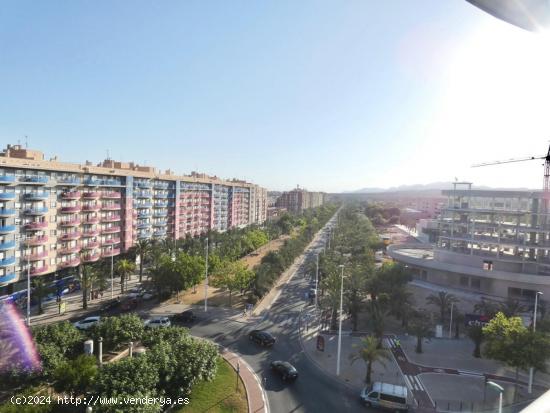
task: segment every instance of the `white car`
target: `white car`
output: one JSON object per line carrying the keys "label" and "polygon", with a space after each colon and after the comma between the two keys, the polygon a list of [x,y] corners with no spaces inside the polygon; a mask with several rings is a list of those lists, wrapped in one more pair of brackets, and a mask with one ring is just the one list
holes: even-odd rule
{"label": "white car", "polygon": [[80,330],[86,330],[99,323],[101,320],[100,316],[91,316],[93,317],[88,317],[75,323],[74,324],[75,327]]}
{"label": "white car", "polygon": [[158,317],[145,321],[145,327],[154,328],[162,328],[169,327],[171,326],[171,322],[169,318],[167,317]]}

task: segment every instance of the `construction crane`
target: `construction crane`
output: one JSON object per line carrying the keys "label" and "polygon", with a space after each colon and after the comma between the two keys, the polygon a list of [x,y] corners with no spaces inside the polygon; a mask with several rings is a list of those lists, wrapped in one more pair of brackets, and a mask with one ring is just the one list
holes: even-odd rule
{"label": "construction crane", "polygon": [[475,164],[471,167],[479,167],[495,165],[533,160],[545,159],[544,168],[543,191],[545,200],[548,200],[550,192],[550,145],[547,154],[544,156],[534,156],[522,158],[513,158],[505,160],[483,163]]}

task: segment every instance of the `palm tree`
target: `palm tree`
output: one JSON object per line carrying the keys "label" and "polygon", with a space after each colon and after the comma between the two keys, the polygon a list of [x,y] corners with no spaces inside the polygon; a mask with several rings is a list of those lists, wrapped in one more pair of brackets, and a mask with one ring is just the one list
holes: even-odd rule
{"label": "palm tree", "polygon": [[508,298],[506,302],[500,303],[499,307],[499,311],[503,313],[507,317],[517,316],[517,315],[526,311],[526,307],[517,300],[511,299],[513,298]]}
{"label": "palm tree", "polygon": [[409,333],[417,337],[417,343],[415,351],[418,353],[422,353],[422,342],[424,338],[429,338],[433,336],[432,326],[430,322],[428,313],[424,310],[419,310],[414,312],[411,318],[409,325]]}
{"label": "palm tree", "polygon": [[136,254],[140,258],[139,271],[139,282],[142,283],[143,269],[144,261],[146,257],[147,257],[151,250],[151,242],[147,239],[139,239],[134,245],[134,247]]}
{"label": "palm tree", "polygon": [[121,293],[124,293],[124,283],[129,274],[130,274],[135,271],[135,264],[132,262],[126,259],[122,259],[117,262],[116,267],[116,271],[120,278],[121,289]]}
{"label": "palm tree", "polygon": [[324,278],[321,284],[323,288],[323,296],[321,300],[322,306],[326,308],[331,310],[331,323],[330,330],[336,330],[337,320],[337,313],[340,303],[341,277],[337,272],[333,272]]}
{"label": "palm tree", "polygon": [[[367,369],[365,380],[367,384],[371,384],[372,366],[374,362],[378,362],[385,367],[383,361],[388,360],[392,357],[385,348],[381,347],[379,339],[374,336],[368,336],[360,340],[362,341],[358,352],[349,356],[352,364],[357,360],[362,360],[365,362]],[[354,347],[358,347],[356,344]]]}
{"label": "palm tree", "polygon": [[473,357],[480,358],[481,356],[481,345],[484,339],[482,326],[478,325],[472,325],[467,328],[467,334],[470,339],[474,342],[475,346],[473,353]]}
{"label": "palm tree", "polygon": [[402,326],[407,327],[408,317],[413,304],[413,294],[407,290],[405,286],[400,286],[395,288],[390,292],[389,297],[390,313],[394,315],[398,319],[402,320]]}
{"label": "palm tree", "polygon": [[33,281],[33,287],[32,294],[36,297],[38,306],[38,313],[43,315],[42,301],[44,297],[50,292],[51,288],[47,286],[43,279],[39,277],[35,277]]}
{"label": "palm tree", "polygon": [[82,292],[83,296],[83,309],[87,309],[88,305],[88,301],[90,294],[93,290],[93,283],[98,275],[96,269],[92,265],[80,264],[78,268],[81,285]]}
{"label": "palm tree", "polygon": [[474,305],[474,313],[484,315],[489,317],[490,318],[494,317],[499,310],[499,309],[497,304],[482,297],[480,301]]}
{"label": "palm tree", "polygon": [[444,324],[447,313],[450,313],[451,305],[456,304],[459,300],[452,294],[448,293],[445,291],[441,291],[437,294],[432,294],[426,297],[426,303],[439,307],[440,313],[440,322]]}

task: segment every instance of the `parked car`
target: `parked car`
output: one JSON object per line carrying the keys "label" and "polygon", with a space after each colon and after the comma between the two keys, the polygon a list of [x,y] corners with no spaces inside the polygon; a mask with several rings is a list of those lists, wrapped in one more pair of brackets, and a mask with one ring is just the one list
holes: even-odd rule
{"label": "parked car", "polygon": [[121,310],[126,311],[133,310],[137,308],[139,302],[138,298],[134,297],[126,297],[125,299],[121,300],[120,306]]}
{"label": "parked car", "polygon": [[145,321],[144,326],[150,328],[163,328],[170,327],[171,325],[170,319],[167,317],[156,317]]}
{"label": "parked car", "polygon": [[189,323],[194,321],[196,320],[196,316],[193,312],[192,310],[186,310],[178,314],[175,314],[172,318],[173,321],[177,321],[185,323]]}
{"label": "parked car", "polygon": [[121,303],[119,299],[114,299],[112,300],[111,300],[102,305],[100,312],[103,313],[109,312],[119,307]]}
{"label": "parked car", "polygon": [[283,381],[292,381],[296,380],[298,376],[298,372],[295,367],[288,362],[284,361],[274,361],[270,364],[272,371],[280,375]]}
{"label": "parked car", "polygon": [[375,382],[372,385],[364,388],[360,395],[361,400],[365,403],[366,406],[378,408],[378,407],[387,409],[398,412],[408,412],[407,393],[407,387],[387,383]]}
{"label": "parked car", "polygon": [[261,330],[254,330],[249,333],[249,340],[253,341],[260,345],[267,347],[269,347],[273,346],[276,340],[274,336],[269,333],[269,332]]}
{"label": "parked car", "polygon": [[93,326],[99,323],[101,320],[100,316],[92,316],[76,322],[75,321],[74,325],[77,329],[82,330],[87,330]]}

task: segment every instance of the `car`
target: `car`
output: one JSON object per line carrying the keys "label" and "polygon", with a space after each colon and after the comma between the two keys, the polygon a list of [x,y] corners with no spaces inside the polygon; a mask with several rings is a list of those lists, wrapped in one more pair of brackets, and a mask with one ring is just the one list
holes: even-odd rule
{"label": "car", "polygon": [[127,297],[122,300],[121,301],[120,306],[121,310],[126,311],[137,309],[139,302],[138,298],[134,297]]}
{"label": "car", "polygon": [[266,347],[270,347],[274,345],[276,340],[274,336],[269,333],[269,332],[261,330],[252,330],[249,334],[249,340],[252,341],[256,342],[258,344]]}
{"label": "car", "polygon": [[196,316],[193,312],[192,310],[186,310],[182,312],[173,316],[172,315],[172,320],[187,323],[194,322],[192,321],[196,320]]}
{"label": "car", "polygon": [[91,316],[79,321],[74,323],[74,325],[77,329],[82,330],[87,330],[93,326],[99,324],[101,320],[101,316]]}
{"label": "car", "polygon": [[156,317],[145,321],[144,326],[150,328],[163,328],[170,327],[171,325],[170,319],[167,317]]}
{"label": "car", "polygon": [[398,412],[406,412],[409,410],[408,399],[408,392],[407,387],[393,384],[379,382],[375,382],[370,386],[365,387],[360,394],[360,398],[366,406],[385,409]]}
{"label": "car", "polygon": [[298,372],[295,367],[288,362],[284,361],[273,361],[270,365],[272,371],[280,375],[283,381],[292,381],[296,380],[298,376]]}
{"label": "car", "polygon": [[114,299],[104,303],[101,307],[100,312],[103,313],[109,312],[119,307],[121,303],[119,299]]}

